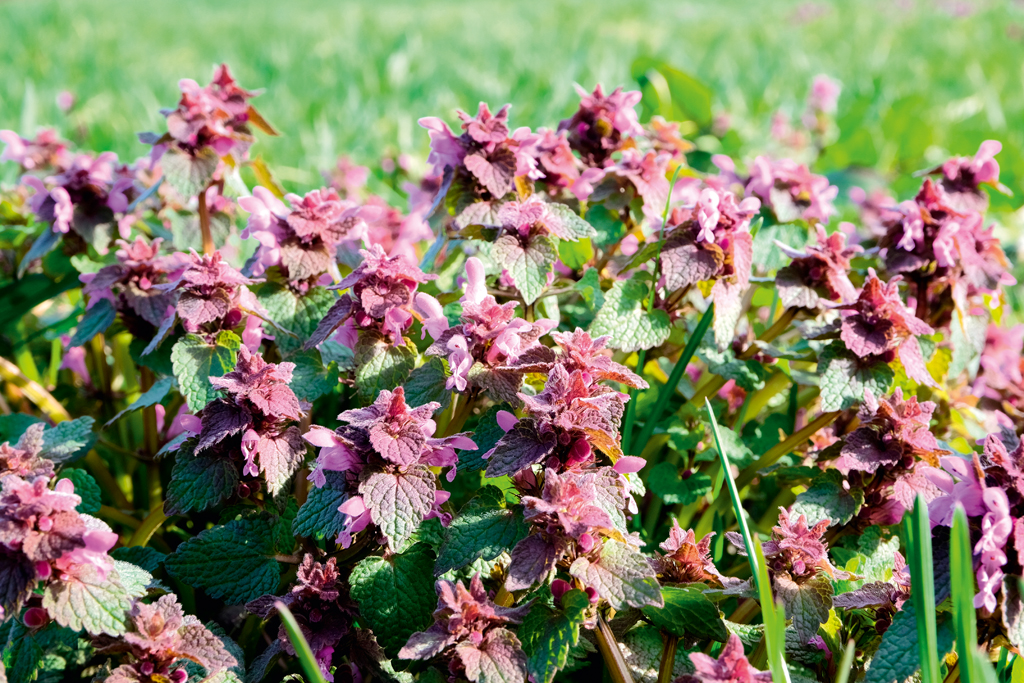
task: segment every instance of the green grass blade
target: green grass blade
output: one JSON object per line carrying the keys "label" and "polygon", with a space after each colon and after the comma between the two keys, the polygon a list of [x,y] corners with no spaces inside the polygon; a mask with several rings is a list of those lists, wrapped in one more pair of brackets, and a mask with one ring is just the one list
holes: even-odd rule
{"label": "green grass blade", "polygon": [[667,383],[660,388],[655,404],[648,415],[636,443],[643,445],[648,443],[661,416],[675,392],[678,385],[684,373],[711,324],[714,316],[714,305],[712,302],[704,313],[673,369]]}
{"label": "green grass blade", "polygon": [[761,574],[758,569],[758,562],[754,552],[754,544],[751,537],[745,514],[735,482],[732,477],[729,459],[721,441],[718,424],[709,400],[705,397],[705,404],[709,417],[713,434],[720,459],[721,468],[733,505],[745,548],[751,567],[753,577],[758,589],[760,590]]}
{"label": "green grass blade", "polygon": [[961,681],[965,683],[981,683],[977,668],[977,634],[976,615],[973,601],[974,593],[973,556],[966,514],[962,506],[958,505],[955,511],[952,528],[950,552],[952,603]]}
{"label": "green grass blade", "polygon": [[307,679],[311,683],[326,683],[324,678],[308,643],[301,631],[299,625],[294,616],[283,602],[277,600],[275,607],[279,613],[293,647],[296,652]]}
{"label": "green grass blade", "polygon": [[916,615],[922,683],[941,683],[938,659],[937,636],[931,530],[927,507],[922,497],[918,496],[913,509],[904,520],[904,528],[906,536],[912,584],[912,598]]}
{"label": "green grass blade", "polygon": [[838,671],[836,683],[849,683],[849,680],[856,650],[855,641],[852,639],[847,643]]}
{"label": "green grass blade", "polygon": [[764,626],[764,636],[770,672],[772,673],[772,680],[782,683],[789,683],[790,677],[785,661],[785,610],[781,603],[774,600],[770,579],[767,569],[767,565],[759,538],[755,536],[751,539],[753,544],[758,572],[756,579]]}

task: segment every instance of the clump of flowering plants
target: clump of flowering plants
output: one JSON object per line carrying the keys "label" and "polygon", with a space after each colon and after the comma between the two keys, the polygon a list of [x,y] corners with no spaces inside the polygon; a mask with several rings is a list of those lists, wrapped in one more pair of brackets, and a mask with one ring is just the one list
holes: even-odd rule
{"label": "clump of flowering plants", "polygon": [[[878,178],[844,198],[819,159],[836,137],[841,85],[823,75],[814,80],[799,127],[776,115],[770,142],[746,140],[729,155],[700,152],[730,131],[668,120],[636,90],[580,89],[580,105],[548,128],[512,128],[511,106],[422,120],[430,150],[423,178],[402,160],[408,206],[391,206],[378,192],[379,175],[342,158],[320,186],[287,194],[252,149],[255,130],[275,134],[224,65],[205,87],[185,78],[164,132],[142,135],[153,153],[132,163],[75,150],[50,129],[28,137],[3,130],[3,162],[19,166],[19,184],[0,188],[4,284],[11,296],[0,360],[0,663],[7,680],[263,681],[301,672],[310,680],[590,681],[606,668],[614,682],[863,680],[874,683],[975,675],[977,644],[1007,680],[1024,643],[1024,364],[1024,330],[1007,294],[1016,281],[989,190],[1001,191],[998,142],[984,141],[973,157],[950,157],[900,201]],[[947,654],[953,634],[977,640]]]}

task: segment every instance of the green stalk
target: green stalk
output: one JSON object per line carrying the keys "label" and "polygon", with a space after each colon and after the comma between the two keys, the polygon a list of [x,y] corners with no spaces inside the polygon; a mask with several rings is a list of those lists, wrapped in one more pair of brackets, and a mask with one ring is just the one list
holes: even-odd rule
{"label": "green stalk", "polygon": [[977,633],[976,616],[973,600],[975,584],[973,570],[973,554],[970,538],[967,518],[963,507],[958,504],[954,513],[951,537],[950,560],[952,603],[961,678],[967,683],[982,683],[977,671]]}
{"label": "green stalk", "polygon": [[296,653],[307,679],[311,683],[326,683],[324,677],[308,643],[302,632],[298,623],[286,605],[280,601],[275,601],[275,607],[279,613],[289,638]]}
{"label": "green stalk", "polygon": [[754,576],[758,591],[764,626],[764,636],[763,640],[767,653],[769,668],[772,674],[772,680],[781,683],[790,683],[790,676],[785,661],[785,612],[782,602],[775,602],[762,546],[759,539],[754,536],[753,541],[756,554],[756,571]]}
{"label": "green stalk", "polygon": [[657,683],[672,683],[678,641],[678,637],[668,633],[661,659]]}
{"label": "green stalk", "polygon": [[849,683],[855,652],[855,642],[851,638],[848,642],[843,655],[838,672],[836,683]]}
{"label": "green stalk", "polygon": [[916,618],[922,683],[940,683],[942,679],[940,674],[938,656],[931,529],[927,507],[923,497],[919,495],[912,510],[904,520],[904,530],[907,543],[912,584],[912,596]]}
{"label": "green stalk", "polygon": [[714,438],[719,455],[721,469],[730,494],[735,513],[756,586],[760,589],[761,577],[758,569],[756,557],[754,551],[754,546],[746,519],[746,514],[742,504],[736,484],[731,475],[731,466],[727,453],[723,447],[716,418],[708,399],[705,399],[705,404],[709,417]]}
{"label": "green stalk", "polygon": [[675,393],[684,373],[713,320],[714,314],[714,306],[712,302],[706,310],[676,363],[666,384],[660,388],[656,402],[648,416],[638,438],[638,443],[643,444],[648,443],[658,422],[672,397]]}
{"label": "green stalk", "polygon": [[[636,406],[639,389],[633,388],[629,394],[630,398],[627,405],[623,425],[622,448],[624,454],[632,454],[632,433],[635,421]],[[638,360],[636,368],[636,374],[642,378],[644,373],[644,366],[646,358],[646,350],[640,350],[638,356]],[[641,439],[640,443],[644,443]]]}
{"label": "green stalk", "polygon": [[155,532],[168,518],[164,512],[162,501],[157,501],[156,505],[142,522],[139,527],[132,535],[128,544],[130,546],[146,546]]}

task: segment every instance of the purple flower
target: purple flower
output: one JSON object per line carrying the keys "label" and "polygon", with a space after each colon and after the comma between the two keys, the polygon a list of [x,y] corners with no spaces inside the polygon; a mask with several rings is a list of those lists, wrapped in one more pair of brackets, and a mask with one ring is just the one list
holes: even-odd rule
{"label": "purple flower", "polygon": [[600,84],[596,86],[593,92],[589,93],[577,85],[576,89],[581,99],[580,106],[574,116],[559,123],[559,131],[565,131],[571,148],[581,156],[585,165],[591,167],[604,167],[610,160],[611,154],[623,148],[623,140],[642,135],[643,131],[634,108],[639,102],[642,96],[640,91],[624,92],[620,86],[606,96]]}
{"label": "purple flower", "polygon": [[699,652],[689,654],[695,670],[695,674],[686,674],[676,679],[675,683],[771,683],[771,673],[758,671],[751,666],[744,653],[742,642],[737,634],[731,634],[718,659]]}

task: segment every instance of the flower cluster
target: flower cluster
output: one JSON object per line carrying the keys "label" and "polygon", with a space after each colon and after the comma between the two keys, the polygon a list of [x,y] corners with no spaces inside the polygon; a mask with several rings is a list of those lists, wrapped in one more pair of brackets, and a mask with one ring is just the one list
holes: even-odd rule
{"label": "flower cluster", "polygon": [[423,335],[430,334],[435,341],[426,351],[427,355],[447,357],[451,373],[446,382],[446,389],[462,392],[474,389],[485,391],[495,400],[518,403],[517,393],[522,384],[524,370],[513,366],[553,360],[555,355],[538,340],[555,326],[555,321],[544,319],[532,323],[515,316],[516,302],[498,304],[493,295],[487,293],[483,263],[478,258],[470,256],[465,265],[467,279],[463,296],[459,300],[462,309],[461,324],[450,327],[441,305],[434,297],[424,293],[417,293],[415,301],[416,310],[423,316]]}
{"label": "flower cluster", "polygon": [[553,362],[511,367],[546,372],[548,377],[543,391],[534,396],[518,393],[528,416],[518,420],[514,416],[506,415],[501,426],[507,432],[484,457],[488,461],[487,476],[512,475],[537,463],[560,470],[578,468],[591,464],[595,459],[592,446],[614,458],[621,455],[618,432],[628,396],[599,382],[610,378],[632,387],[647,387],[646,382],[600,353],[604,338],[593,339],[578,328],[574,333],[561,333],[554,336],[561,350]]}
{"label": "flower cluster", "polygon": [[572,116],[559,124],[558,131],[565,131],[570,148],[579,154],[587,166],[599,168],[607,165],[613,153],[622,150],[626,139],[640,135],[644,132],[634,108],[640,101],[642,94],[638,91],[625,92],[620,86],[607,95],[598,84],[591,94],[577,85],[576,89],[581,99],[579,108]]}
{"label": "flower cluster", "polygon": [[17,443],[12,446],[8,441],[0,445],[0,480],[11,475],[30,480],[41,476],[51,480],[55,474],[54,463],[50,460],[41,456],[43,449],[43,432],[46,426],[42,423],[36,423],[29,426],[22,435]]}
{"label": "flower cluster", "polygon": [[[342,639],[351,633],[355,608],[349,599],[334,558],[330,558],[324,563],[315,561],[313,555],[307,553],[299,566],[294,584],[284,596],[265,595],[245,605],[248,611],[264,619],[270,619],[277,611],[277,604],[282,603],[292,612],[326,680],[333,681],[331,665],[334,653]],[[286,653],[295,655],[294,647],[282,622],[278,629],[277,642]]]}
{"label": "flower cluster", "polygon": [[[106,252],[110,225],[115,222],[116,214],[125,215],[136,192],[133,172],[126,166],[119,164],[117,154],[105,152],[100,155],[60,153],[39,162],[39,168],[53,170],[52,174],[43,178],[35,175],[25,175],[22,179],[23,184],[35,191],[29,202],[29,207],[38,220],[52,226],[54,232],[66,234],[72,230],[88,243],[93,244],[101,254]],[[118,221],[118,228],[122,237],[127,238],[133,219]],[[30,147],[24,154],[37,154]]]}
{"label": "flower cluster", "polygon": [[192,251],[190,262],[180,272],[176,279],[154,287],[158,290],[176,295],[175,312],[187,332],[211,334],[223,329],[233,329],[242,322],[243,316],[248,315],[242,340],[250,350],[258,349],[262,336],[262,319],[250,313],[260,306],[247,286],[257,281],[246,277],[226,262],[220,252],[201,256]]}
{"label": "flower cluster", "polygon": [[190,264],[189,256],[181,254],[160,255],[162,241],[159,237],[149,242],[138,236],[134,242],[118,241],[119,248],[116,253],[117,263],[103,267],[95,273],[83,274],[79,277],[83,284],[82,293],[89,297],[90,308],[101,300],[106,300],[112,303],[129,329],[152,334],[152,329],[146,326],[158,327],[164,321],[175,304],[175,295],[158,287],[181,276],[185,267]]}
{"label": "flower cluster", "polygon": [[354,347],[360,332],[373,334],[394,344],[402,344],[404,332],[412,325],[413,317],[411,310],[418,285],[436,278],[436,275],[428,275],[402,255],[388,256],[380,245],[374,244],[367,250],[359,250],[364,261],[339,283],[329,288],[336,290],[352,289],[349,293],[342,295],[320,322],[317,329],[306,344],[307,349],[317,346],[337,331],[336,336],[339,341],[350,348]]}
{"label": "flower cluster", "polygon": [[264,187],[256,187],[252,196],[242,198],[238,203],[250,214],[243,238],[252,237],[259,242],[252,269],[254,275],[261,275],[270,267],[278,266],[291,285],[302,291],[312,284],[326,285],[333,282],[331,271],[334,266],[338,249],[343,244],[353,247],[366,237],[366,221],[375,218],[379,211],[369,207],[361,207],[349,200],[344,200],[332,189],[313,190],[302,197],[290,194],[284,198],[290,203],[290,208]]}
{"label": "flower cluster", "polygon": [[215,69],[211,83],[204,88],[192,79],[182,79],[179,84],[182,95],[176,108],[162,111],[167,120],[168,131],[165,135],[147,134],[140,136],[143,142],[157,145],[157,155],[169,146],[193,156],[198,156],[208,149],[213,150],[219,158],[234,154],[240,159],[244,158],[254,139],[249,126],[254,118],[262,124],[262,120],[254,111],[248,101],[256,95],[239,87],[226,64],[222,64]]}
{"label": "flower cluster", "polygon": [[851,303],[857,299],[858,294],[849,277],[851,258],[863,250],[859,245],[846,246],[846,236],[842,231],[827,235],[822,225],[816,225],[817,244],[806,247],[804,251],[794,249],[776,241],[778,248],[793,259],[791,263],[777,272],[776,279],[780,301],[784,306],[814,310],[827,307],[831,303]]}
{"label": "flower cluster", "polygon": [[971,461],[955,456],[941,458],[941,469],[930,470],[929,478],[942,492],[931,501],[929,508],[934,524],[950,527],[956,504],[962,506],[976,530],[974,536],[977,540],[974,548],[975,566],[979,590],[975,598],[975,606],[990,614],[995,612],[1000,603],[997,598],[1003,587],[1004,567],[1009,561],[1007,554],[1011,537],[1016,551],[1015,561],[1019,566],[1024,558],[1024,446],[1015,434],[990,434],[985,440],[981,458],[976,453]]}
{"label": "flower cluster", "polygon": [[105,683],[155,683],[159,682],[184,683],[190,678],[185,665],[191,662],[200,665],[210,677],[240,665],[235,656],[228,652],[221,640],[195,617],[185,614],[175,595],[167,594],[148,604],[139,600],[135,602],[129,615],[131,630],[118,638],[104,636],[97,639],[97,651],[109,654],[121,654],[127,661],[114,668],[105,679]]}
{"label": "flower cluster", "polygon": [[74,486],[70,479],[61,479],[50,489],[51,479],[44,474],[22,477],[12,473],[0,479],[0,554],[3,560],[4,591],[0,599],[6,614],[16,614],[38,584],[67,583],[81,579],[92,580],[105,578],[113,568],[113,562],[107,553],[117,541],[117,535],[101,520],[77,512],[76,507],[83,501],[74,491]]}
{"label": "flower cluster", "polygon": [[838,193],[838,188],[830,183],[826,177],[812,174],[807,166],[788,159],[775,159],[765,156],[757,156],[754,161],[750,177],[745,184],[746,191],[761,198],[766,207],[770,208],[780,222],[789,222],[801,218],[809,223],[827,223],[836,210],[833,201]]}
{"label": "flower cluster", "polygon": [[680,584],[703,583],[717,587],[722,586],[722,579],[710,555],[710,548],[715,532],[710,532],[697,542],[694,530],[684,530],[679,526],[678,521],[674,521],[667,540],[659,545],[664,554],[655,556],[651,561],[662,583],[676,583]]}
{"label": "flower cluster", "polygon": [[455,449],[476,450],[476,445],[465,432],[437,439],[432,437],[437,427],[431,417],[440,404],[431,402],[412,409],[406,404],[404,388],[398,387],[393,391],[382,390],[372,406],[342,412],[337,418],[346,424],[335,430],[315,425],[302,437],[321,450],[309,479],[320,488],[326,484],[326,471],[344,472],[347,499],[338,509],[346,518],[338,542],[348,548],[353,536],[373,522],[379,528],[390,547],[396,548],[409,538],[424,519],[439,517],[444,524],[451,520],[450,514],[440,510],[451,494],[438,488],[430,467],[449,467],[448,480],[454,479],[458,463]]}
{"label": "flower cluster", "polygon": [[708,185],[697,191],[695,205],[690,208],[673,209],[670,219],[671,229],[667,234],[661,255],[665,286],[668,291],[674,291],[706,281],[714,281],[711,293],[716,308],[715,340],[722,346],[731,341],[740,311],[741,298],[748,286],[753,262],[753,242],[750,232],[750,222],[760,209],[760,201],[755,197],[748,197],[738,202],[732,191]]}
{"label": "flower cluster", "polygon": [[898,357],[909,377],[922,384],[934,386],[935,382],[926,366],[917,335],[928,335],[935,332],[930,326],[912,313],[904,304],[899,293],[898,284],[901,279],[898,275],[886,283],[879,279],[873,269],[869,269],[869,276],[855,302],[841,305],[842,319],[840,336],[847,349],[868,364],[875,358],[887,363]]}
{"label": "flower cluster", "polygon": [[19,165],[24,172],[40,172],[68,165],[70,159],[67,144],[61,140],[54,129],[44,129],[39,132],[33,140],[24,139],[12,130],[0,130],[0,141],[6,145],[4,151],[0,156],[0,161],[10,161]]}
{"label": "flower cluster", "polygon": [[448,660],[451,677],[464,676],[475,683],[498,676],[503,680],[519,680],[527,677],[526,656],[517,637],[504,626],[521,623],[529,610],[529,606],[507,608],[494,604],[477,573],[470,582],[468,590],[461,582],[437,581],[436,588],[438,599],[433,625],[426,631],[414,633],[399,653],[401,659],[430,659],[443,654]]}
{"label": "flower cluster", "polygon": [[[211,448],[213,453],[225,455],[240,453],[244,460],[242,475],[255,478],[263,474],[271,494],[277,495],[291,476],[302,464],[307,451],[299,429],[294,423],[302,418],[303,407],[289,386],[295,365],[289,362],[266,363],[260,353],[252,353],[244,346],[239,349],[236,368],[222,377],[211,377],[210,382],[227,395],[209,403],[200,413],[201,425],[194,451],[197,455]],[[248,493],[252,484],[245,484]]]}
{"label": "flower cluster", "polygon": [[741,638],[732,633],[717,659],[703,653],[695,652],[689,655],[694,668],[694,674],[686,674],[676,679],[674,683],[771,683],[772,677],[771,672],[761,672],[751,666],[745,655]]}

